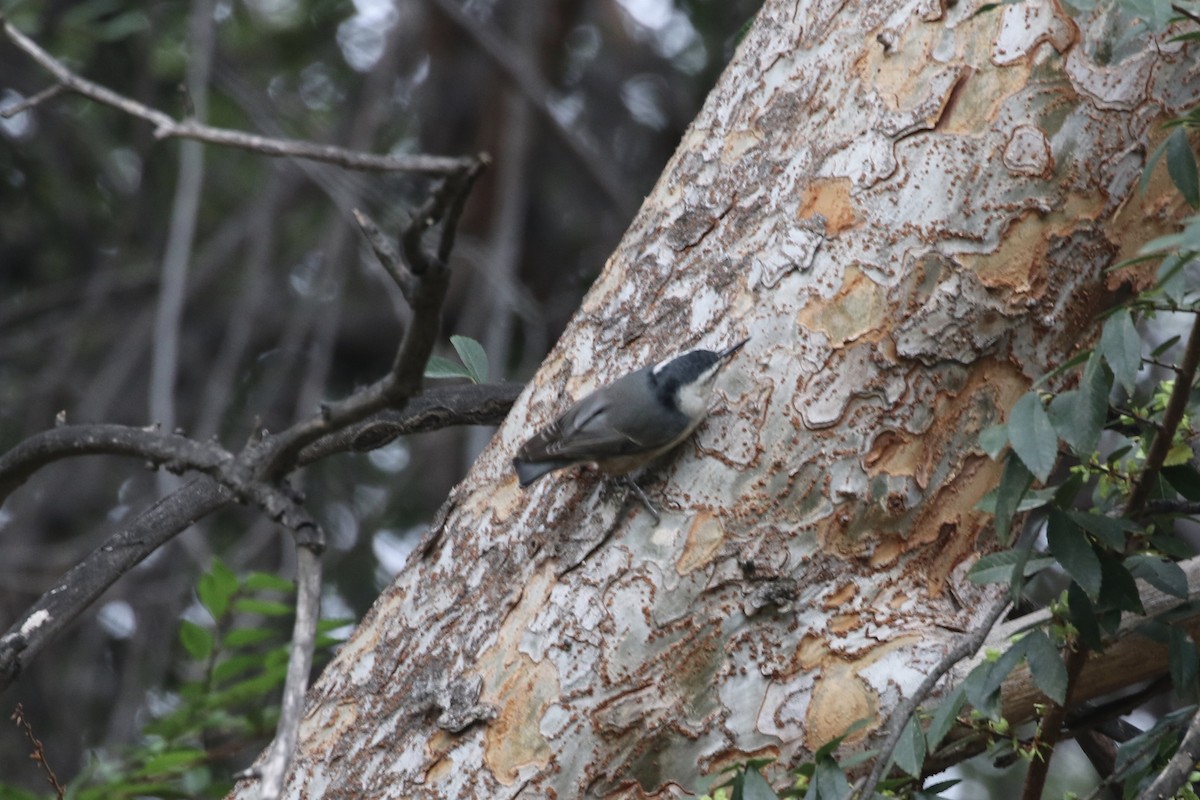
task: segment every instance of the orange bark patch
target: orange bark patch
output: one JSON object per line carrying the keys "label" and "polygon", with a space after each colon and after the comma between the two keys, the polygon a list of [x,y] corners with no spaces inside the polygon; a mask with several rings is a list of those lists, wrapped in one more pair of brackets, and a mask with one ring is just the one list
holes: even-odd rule
{"label": "orange bark patch", "polygon": [[719,520],[710,513],[701,512],[693,521],[689,528],[684,548],[676,564],[676,571],[681,575],[685,575],[708,564],[720,547],[724,540],[724,530]]}
{"label": "orange bark patch", "polygon": [[549,706],[558,699],[559,685],[556,670],[548,661],[534,662],[522,653],[519,657],[522,662],[511,672],[508,680],[500,688],[498,717],[487,727],[484,743],[484,758],[495,777],[503,784],[510,785],[515,781],[521,768],[527,766],[543,767],[550,762],[551,749],[540,731],[540,720]]}
{"label": "orange bark patch", "polygon": [[833,236],[860,223],[855,205],[850,196],[851,182],[848,178],[816,180],[807,188],[802,196],[798,215],[805,219],[820,214],[825,220],[825,231],[828,236]]}
{"label": "orange bark patch", "polygon": [[881,328],[889,312],[884,289],[854,266],[847,268],[842,286],[834,297],[827,301],[813,300],[798,314],[798,321],[806,328],[826,333],[835,347],[843,346]]}

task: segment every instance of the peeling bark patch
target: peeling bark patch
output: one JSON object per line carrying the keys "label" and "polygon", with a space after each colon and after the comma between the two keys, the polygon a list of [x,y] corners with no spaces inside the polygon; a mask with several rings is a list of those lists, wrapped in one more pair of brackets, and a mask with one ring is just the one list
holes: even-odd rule
{"label": "peeling bark patch", "polygon": [[713,557],[719,549],[724,540],[724,530],[721,521],[708,512],[702,512],[695,517],[689,528],[684,548],[676,564],[676,571],[681,575],[685,575],[710,563]]}
{"label": "peeling bark patch", "polygon": [[1014,129],[1006,145],[1003,155],[1004,165],[1014,174],[1039,177],[1048,179],[1053,172],[1054,162],[1049,143],[1044,133],[1034,126],[1022,125]]}
{"label": "peeling bark patch", "polygon": [[837,295],[829,301],[814,300],[799,313],[798,322],[808,329],[825,333],[836,349],[865,336],[882,325],[889,310],[881,287],[855,267],[851,267],[846,270],[844,281]]}
{"label": "peeling bark patch", "polygon": [[1041,44],[1048,43],[1060,54],[1065,53],[1075,42],[1078,37],[1078,31],[1073,21],[1051,0],[1027,0],[1021,4],[1005,6],[1001,18],[1000,29],[993,45],[992,60],[997,66],[1006,66],[1028,59]]}
{"label": "peeling bark patch", "polygon": [[832,237],[843,231],[861,223],[850,195],[851,183],[849,179],[843,178],[817,180],[805,190],[800,202],[799,216],[807,218],[819,214],[824,220],[826,235]]}
{"label": "peeling bark patch", "polygon": [[557,672],[548,661],[534,662],[522,653],[509,675],[509,679],[499,689],[497,718],[488,727],[485,734],[485,760],[496,779],[506,786],[516,782],[520,768],[528,766],[544,767],[550,762],[551,748],[539,729],[540,720],[550,705],[559,699],[559,686]]}
{"label": "peeling bark patch", "polygon": [[814,751],[829,741],[843,734],[849,725],[855,721],[876,716],[878,708],[878,697],[856,673],[853,665],[837,660],[827,664],[815,683],[808,706],[806,721],[805,744],[808,749]]}

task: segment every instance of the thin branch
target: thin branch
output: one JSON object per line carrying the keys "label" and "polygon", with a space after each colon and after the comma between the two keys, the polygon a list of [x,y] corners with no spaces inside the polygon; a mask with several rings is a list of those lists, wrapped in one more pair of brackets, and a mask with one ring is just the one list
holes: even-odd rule
{"label": "thin branch", "polygon": [[289,763],[295,749],[315,647],[317,626],[320,615],[321,561],[317,553],[304,546],[297,546],[297,590],[296,611],[287,674],[276,735],[260,772],[262,779],[259,796],[261,800],[276,800],[281,795]]}
{"label": "thin branch", "polygon": [[416,280],[396,249],[371,218],[359,209],[354,209],[352,213],[361,231],[383,267],[400,289],[405,299],[410,302],[415,290]]}
{"label": "thin branch", "polygon": [[1125,516],[1135,518],[1142,514],[1157,482],[1158,475],[1170,451],[1176,430],[1183,419],[1200,360],[1200,317],[1196,317],[1179,368],[1179,373],[1164,412],[1161,424],[1148,450],[1141,476],[1132,493],[1124,511]]}
{"label": "thin branch", "polygon": [[428,175],[450,175],[462,171],[474,160],[426,155],[378,155],[308,141],[267,137],[240,131],[218,128],[191,121],[178,121],[166,113],[136,101],[77,75],[4,19],[2,32],[15,45],[55,77],[63,88],[154,124],[156,139],[179,138],[238,148],[269,156],[288,157],[327,162],[351,169],[391,172],[409,172]]}
{"label": "thin branch", "polygon": [[9,119],[21,113],[31,110],[37,106],[54,98],[67,90],[62,84],[55,84],[22,101],[8,105],[0,110],[0,118]]}
{"label": "thin branch", "polygon": [[987,639],[989,634],[1009,606],[1010,600],[1007,594],[993,604],[976,630],[961,639],[926,677],[913,693],[897,706],[891,717],[891,729],[887,737],[880,746],[871,771],[857,797],[866,800],[873,797],[876,788],[890,765],[892,755],[910,719],[920,705],[934,689],[943,676],[962,660],[976,653]]}
{"label": "thin branch", "polygon": [[1167,765],[1147,788],[1139,795],[1138,800],[1165,800],[1175,795],[1188,781],[1188,777],[1200,760],[1200,709],[1193,714],[1181,743]]}

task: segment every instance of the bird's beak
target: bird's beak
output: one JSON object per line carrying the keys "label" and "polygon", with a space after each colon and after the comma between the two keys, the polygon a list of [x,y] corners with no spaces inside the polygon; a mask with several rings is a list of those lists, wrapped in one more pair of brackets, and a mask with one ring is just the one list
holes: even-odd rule
{"label": "bird's beak", "polygon": [[725,361],[731,357],[749,341],[749,337],[728,348],[718,354],[718,361]]}

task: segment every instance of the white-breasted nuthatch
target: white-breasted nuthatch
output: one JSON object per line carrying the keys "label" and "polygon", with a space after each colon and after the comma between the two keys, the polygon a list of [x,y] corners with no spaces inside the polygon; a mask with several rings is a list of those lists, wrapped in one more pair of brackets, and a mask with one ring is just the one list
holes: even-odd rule
{"label": "white-breasted nuthatch", "polygon": [[[734,354],[747,343],[748,338],[720,352],[700,349],[634,371],[582,398],[551,424],[529,439],[519,450],[513,462],[521,487],[526,487],[545,474],[571,465],[590,463],[609,475],[627,476],[685,440],[706,417],[716,377]],[[625,482],[639,494],[653,513],[654,509],[637,486],[625,476]]]}

